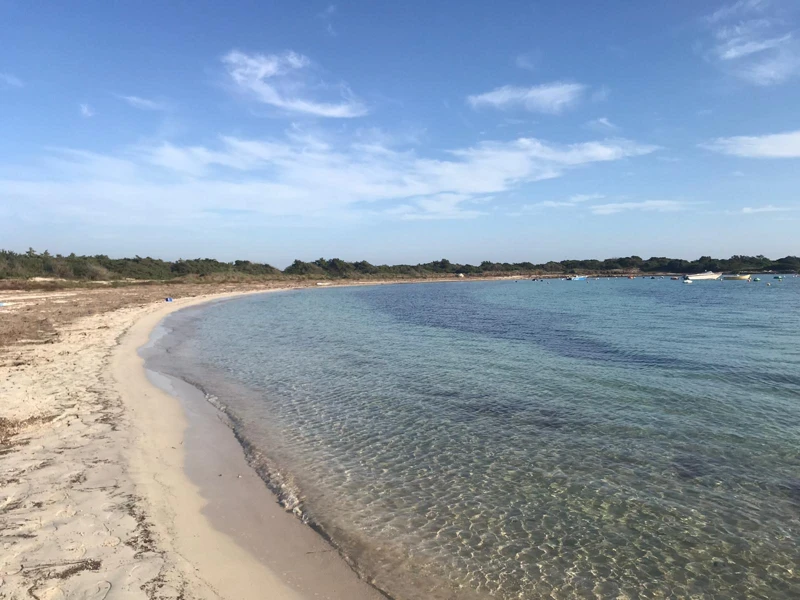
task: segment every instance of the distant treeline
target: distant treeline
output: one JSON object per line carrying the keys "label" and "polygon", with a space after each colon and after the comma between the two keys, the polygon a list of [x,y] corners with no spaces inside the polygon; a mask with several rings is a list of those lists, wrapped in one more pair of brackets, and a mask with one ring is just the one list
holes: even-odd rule
{"label": "distant treeline", "polygon": [[790,256],[775,260],[762,256],[733,256],[728,259],[716,259],[706,256],[693,261],[660,257],[643,258],[635,256],[602,260],[568,260],[535,264],[530,262],[510,263],[483,262],[478,265],[452,263],[445,259],[417,265],[373,265],[366,261],[348,262],[335,258],[306,262],[298,260],[282,271],[268,264],[242,260],[223,262],[213,259],[200,259],[168,261],[146,257],[122,258],[116,259],[105,256],[52,255],[46,251],[40,253],[31,249],[24,253],[0,250],[0,279],[42,277],[75,280],[165,280],[181,278],[196,280],[200,278],[213,280],[303,278],[311,279],[342,278],[424,278],[460,275],[471,276],[587,274],[666,273],[696,273],[708,271],[741,272],[745,273],[771,271],[784,272],[800,272],[800,257]]}

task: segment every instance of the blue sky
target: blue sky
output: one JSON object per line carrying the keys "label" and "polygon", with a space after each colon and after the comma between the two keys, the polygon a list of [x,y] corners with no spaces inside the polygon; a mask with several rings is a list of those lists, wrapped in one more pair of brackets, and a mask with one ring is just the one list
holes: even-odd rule
{"label": "blue sky", "polygon": [[0,247],[67,252],[263,260],[282,267],[295,258],[337,257],[383,263],[426,261],[442,257],[461,262],[665,255],[689,258],[762,253],[773,257],[800,253],[800,4],[793,0],[630,2],[367,2],[82,2],[78,4],[0,1]]}

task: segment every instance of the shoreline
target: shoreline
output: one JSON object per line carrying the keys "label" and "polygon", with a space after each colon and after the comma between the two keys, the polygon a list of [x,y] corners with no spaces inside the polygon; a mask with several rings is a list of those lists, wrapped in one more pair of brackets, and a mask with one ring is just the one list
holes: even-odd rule
{"label": "shoreline", "polygon": [[[250,466],[234,434],[205,399],[196,404],[212,413],[187,414],[184,403],[149,382],[139,348],[147,343],[154,327],[171,312],[212,301],[279,290],[253,288],[179,298],[170,303],[148,298],[69,318],[82,308],[83,296],[69,296],[73,312],[54,321],[56,336],[21,340],[0,352],[0,395],[3,399],[0,440],[0,597],[54,599],[73,597],[100,600],[108,596],[152,600],[268,598],[295,600],[314,598],[376,600],[386,597],[358,577],[338,552],[316,532],[279,506],[276,498]],[[57,315],[67,299],[57,294],[43,305]],[[206,452],[193,454],[188,449],[200,440]]]}
{"label": "shoreline", "polygon": [[[448,283],[478,281],[467,279],[441,279],[422,281],[362,281],[330,286],[242,287],[191,288],[172,295],[169,287],[137,289],[4,293],[0,300],[13,302],[2,309],[5,345],[0,346],[0,394],[4,406],[0,429],[0,597],[35,597],[50,600],[73,596],[101,600],[111,593],[133,599],[178,599],[263,598],[265,589],[271,598],[387,599],[386,595],[363,578],[323,535],[280,507],[276,496],[245,460],[245,452],[232,430],[214,417],[214,440],[228,445],[224,456],[237,462],[237,484],[246,478],[258,503],[250,503],[250,520],[240,520],[239,529],[218,530],[232,524],[225,511],[207,515],[205,494],[214,496],[209,478],[199,484],[185,473],[181,445],[189,423],[182,402],[149,382],[138,349],[148,343],[151,332],[169,313],[195,305],[252,294],[305,289],[414,283]],[[236,514],[240,507],[227,508],[227,514]],[[174,302],[164,303],[164,296],[175,296]],[[140,409],[150,401],[151,413]],[[219,562],[204,559],[213,554]]]}
{"label": "shoreline", "polygon": [[[217,408],[210,404],[198,389],[185,382],[147,369],[139,349],[147,345],[155,328],[172,312],[211,302],[243,297],[251,292],[191,300],[162,309],[136,322],[120,341],[111,367],[132,422],[132,432],[137,439],[130,451],[131,471],[138,488],[143,490],[162,536],[171,539],[173,550],[202,572],[204,580],[223,597],[240,598],[316,598],[374,600],[386,597],[357,576],[334,547],[313,530],[279,505],[278,499],[246,461],[244,450]],[[271,293],[290,288],[251,293]]]}

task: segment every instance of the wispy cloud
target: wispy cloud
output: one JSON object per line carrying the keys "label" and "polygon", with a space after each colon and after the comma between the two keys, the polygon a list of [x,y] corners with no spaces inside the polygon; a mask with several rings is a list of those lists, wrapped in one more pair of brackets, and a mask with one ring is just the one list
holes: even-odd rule
{"label": "wispy cloud", "polygon": [[318,18],[327,19],[331,18],[337,11],[337,7],[333,4],[328,4],[326,8],[316,14]]}
{"label": "wispy cloud", "polygon": [[689,204],[683,201],[668,200],[625,201],[600,203],[596,202],[605,198],[604,194],[578,194],[563,200],[550,200],[522,206],[520,211],[514,214],[518,215],[539,212],[545,209],[570,209],[595,215],[608,215],[633,211],[660,212],[674,212],[688,209]]}
{"label": "wispy cloud", "polygon": [[596,131],[604,131],[606,132],[616,130],[619,128],[606,117],[599,117],[601,118],[594,119],[586,123],[586,126]]}
{"label": "wispy cloud", "polygon": [[9,73],[0,73],[0,87],[6,87],[19,88],[24,87],[24,83],[17,77]]}
{"label": "wispy cloud", "polygon": [[715,11],[707,16],[706,19],[709,23],[714,24],[730,19],[735,19],[756,12],[762,11],[766,9],[771,2],[768,0],[739,0],[733,3],[724,5]]}
{"label": "wispy cloud", "polygon": [[739,136],[718,138],[707,143],[700,145],[704,148],[721,153],[737,156],[755,158],[800,158],[800,130],[790,132],[757,136]]}
{"label": "wispy cloud", "polygon": [[558,81],[530,87],[504,86],[482,94],[472,95],[467,98],[468,103],[475,109],[486,107],[498,109],[523,108],[529,111],[550,114],[559,114],[565,110],[576,105],[584,95],[587,89],[586,85],[575,83]]}
{"label": "wispy cloud", "polygon": [[765,86],[779,84],[800,73],[800,46],[792,31],[787,30],[787,21],[779,15],[775,3],[767,0],[741,0],[734,3],[723,6],[706,17],[703,22],[711,37],[706,46],[711,48],[706,55],[707,59],[722,69],[754,85]]}
{"label": "wispy cloud", "polygon": [[337,12],[337,6],[333,4],[329,4],[325,9],[317,13],[317,17],[325,21],[327,21],[326,26],[326,31],[330,36],[334,37],[338,34],[330,21]]}
{"label": "wispy cloud", "polygon": [[262,140],[222,137],[215,146],[184,146],[166,142],[132,147],[112,156],[69,150],[56,151],[36,178],[0,179],[0,195],[34,211],[64,207],[99,218],[116,212],[130,218],[146,219],[156,209],[171,219],[190,218],[216,210],[246,210],[265,217],[338,218],[356,215],[379,215],[383,218],[414,219],[478,218],[491,198],[533,182],[564,176],[581,166],[638,156],[655,151],[654,147],[623,140],[559,145],[528,137],[508,142],[485,142],[448,151],[445,157],[427,158],[407,150],[397,150],[378,144],[365,145],[351,138],[317,138],[293,129],[281,138]]}
{"label": "wispy cloud", "polygon": [[602,102],[608,100],[611,94],[611,89],[607,86],[603,85],[592,92],[591,97],[592,102]]}
{"label": "wispy cloud", "polygon": [[[350,118],[363,116],[368,113],[367,107],[343,84],[331,86],[312,79],[309,73],[313,66],[311,60],[306,56],[290,51],[273,55],[251,54],[233,50],[222,58],[223,62],[231,79],[240,91],[250,95],[258,101],[286,112],[333,118]],[[313,92],[330,90],[332,87],[339,91],[339,102],[323,102],[307,97]]]}
{"label": "wispy cloud", "polygon": [[80,103],[79,106],[80,113],[84,118],[88,118],[92,117],[96,114],[93,109],[90,105],[84,103]]}
{"label": "wispy cloud", "polygon": [[686,202],[670,200],[646,200],[648,201],[630,202],[622,202],[594,205],[590,207],[591,212],[596,215],[608,215],[631,211],[666,212],[673,212],[685,210],[687,206]]}
{"label": "wispy cloud", "polygon": [[132,107],[143,110],[158,111],[163,111],[167,109],[166,105],[163,103],[148,99],[133,95],[118,95],[117,97],[126,102]]}
{"label": "wispy cloud", "polygon": [[524,53],[516,56],[515,61],[516,66],[519,68],[530,71],[535,71],[540,61],[540,55],[537,53]]}
{"label": "wispy cloud", "polygon": [[755,214],[760,213],[783,212],[797,210],[797,208],[793,207],[782,207],[771,205],[764,205],[766,206],[752,207],[745,207],[741,209],[741,214]]}
{"label": "wispy cloud", "polygon": [[575,207],[582,203],[604,198],[605,196],[601,194],[593,193],[595,194],[579,194],[573,195],[565,200],[549,200],[531,204],[526,204],[522,206],[522,212],[533,212],[547,208],[562,208]]}
{"label": "wispy cloud", "polygon": [[731,60],[740,58],[775,48],[787,43],[794,38],[790,33],[780,37],[767,39],[732,39],[717,47],[717,51],[720,59],[725,60]]}
{"label": "wispy cloud", "polygon": [[602,194],[595,193],[591,194],[578,194],[574,195],[569,198],[569,202],[574,203],[581,203],[601,199],[606,197]]}

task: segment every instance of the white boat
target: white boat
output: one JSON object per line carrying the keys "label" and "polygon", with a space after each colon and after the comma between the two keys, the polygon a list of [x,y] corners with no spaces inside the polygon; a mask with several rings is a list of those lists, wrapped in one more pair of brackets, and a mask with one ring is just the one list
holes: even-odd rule
{"label": "white boat", "polygon": [[751,277],[750,275],[726,275],[728,276],[723,276],[723,280],[730,281],[739,281],[743,280],[745,281],[749,281]]}
{"label": "white boat", "polygon": [[685,275],[684,280],[692,281],[707,280],[718,280],[722,275],[722,273],[716,273],[709,271],[704,273],[691,275]]}
{"label": "white boat", "polygon": [[692,282],[692,280],[688,279],[684,279],[683,282],[685,284],[691,284]]}

